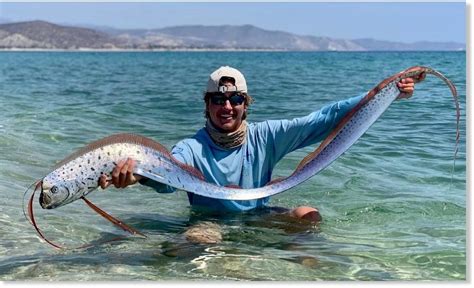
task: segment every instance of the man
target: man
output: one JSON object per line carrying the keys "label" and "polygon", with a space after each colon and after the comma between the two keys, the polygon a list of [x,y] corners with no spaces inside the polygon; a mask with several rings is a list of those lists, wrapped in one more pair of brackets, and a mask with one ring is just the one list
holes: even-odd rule
{"label": "man", "polygon": [[[239,71],[228,66],[219,68],[210,75],[206,92],[204,96],[205,106],[206,125],[192,137],[178,142],[173,148],[171,152],[176,159],[201,171],[207,181],[224,186],[230,185],[245,188],[261,187],[271,181],[272,171],[275,166],[286,154],[303,147],[314,144],[324,139],[336,125],[362,98],[365,94],[325,106],[320,110],[303,117],[287,120],[271,120],[258,123],[246,123],[247,110],[252,102],[247,90],[246,80]],[[194,207],[223,213],[238,212],[260,209],[271,209],[268,205],[269,197],[253,200],[237,201],[214,199],[188,193],[189,202]],[[113,183],[118,188],[124,188],[137,182],[152,187],[161,193],[173,192],[174,188],[169,187],[132,173],[135,163],[134,159],[123,159],[112,172],[112,179],[101,178],[99,184],[104,189]],[[318,210],[312,207],[303,206],[290,210],[282,208],[274,209],[294,217],[316,222],[322,219]],[[423,80],[423,76],[418,79],[405,78],[397,84],[401,92],[399,98],[408,98],[413,94],[415,82]]]}

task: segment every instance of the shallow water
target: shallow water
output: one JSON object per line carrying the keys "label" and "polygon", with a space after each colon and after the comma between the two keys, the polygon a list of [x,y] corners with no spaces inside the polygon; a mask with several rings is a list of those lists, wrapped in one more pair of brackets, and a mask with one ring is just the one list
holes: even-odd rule
{"label": "shallow water", "polygon": [[[0,280],[185,280],[190,279],[271,280],[466,280],[466,253],[465,56],[464,52],[277,53],[267,52],[61,53],[2,52],[0,56],[1,69],[0,124]],[[83,250],[57,251],[40,240],[22,213],[22,194],[29,185],[46,174],[55,163],[89,142],[117,132],[133,132],[153,138],[169,148],[180,139],[190,136],[204,124],[202,95],[209,72],[224,64],[238,67],[246,75],[250,93],[256,100],[250,111],[249,121],[288,118],[305,115],[330,102],[344,99],[367,91],[384,78],[413,65],[425,65],[437,69],[453,81],[457,87],[462,105],[461,142],[455,168],[452,175],[455,129],[455,112],[449,90],[438,78],[428,76],[409,101],[397,101],[349,151],[322,172],[296,188],[272,198],[271,205],[286,207],[309,205],[319,207],[324,219],[320,225],[310,226],[277,217],[261,215],[235,215],[223,218],[198,216],[191,212],[184,191],[164,196],[142,186],[121,190],[94,191],[89,197],[97,205],[145,233],[147,238],[133,237]],[[77,245],[125,235],[78,201],[61,208],[45,211],[35,207],[40,226],[52,240],[69,245]],[[189,244],[183,237],[186,228],[200,221],[211,221],[220,224],[224,238],[222,243],[210,245]],[[279,163],[273,177],[289,175],[311,148],[306,148],[289,155]]]}

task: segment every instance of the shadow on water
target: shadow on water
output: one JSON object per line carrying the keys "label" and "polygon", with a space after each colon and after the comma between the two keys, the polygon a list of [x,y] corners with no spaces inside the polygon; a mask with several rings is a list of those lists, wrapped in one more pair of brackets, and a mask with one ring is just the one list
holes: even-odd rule
{"label": "shadow on water", "polygon": [[[329,246],[337,249],[337,243],[332,243],[320,234],[321,225],[293,218],[281,213],[261,212],[220,215],[191,211],[187,217],[178,217],[149,213],[141,213],[128,217],[122,217],[123,221],[147,235],[146,239],[130,237],[123,240],[79,250],[55,251],[46,246],[44,251],[35,254],[8,258],[0,260],[0,280],[44,279],[50,275],[61,275],[63,268],[77,271],[95,269],[90,267],[110,267],[124,265],[138,269],[164,270],[173,267],[188,267],[191,272],[200,263],[210,261],[211,269],[224,269],[225,271],[218,270],[213,272],[224,277],[250,277],[249,279],[259,279],[240,271],[236,276],[222,267],[228,263],[245,266],[247,262],[269,261],[269,267],[278,263],[290,262],[304,269],[318,270],[331,268],[338,269],[349,269],[352,261],[348,257],[334,255],[338,251],[326,251]],[[189,240],[187,233],[190,229],[201,226],[204,234],[217,229],[222,237],[214,243],[198,243]],[[121,235],[116,233],[104,232],[93,242],[98,244]],[[337,257],[339,265],[328,261],[328,253],[333,257]],[[366,279],[378,279],[376,270],[374,276],[366,275]],[[385,275],[384,279],[391,279],[390,275]],[[57,269],[61,271],[50,272],[51,269]]]}
{"label": "shadow on water", "polygon": [[306,243],[324,242],[328,240],[319,235],[320,225],[308,221],[294,218],[286,214],[268,210],[248,213],[228,214],[224,215],[192,210],[188,219],[179,219],[167,216],[139,214],[128,220],[137,228],[147,230],[152,233],[173,233],[169,240],[160,243],[161,247],[161,254],[156,256],[157,263],[163,256],[173,258],[177,261],[190,261],[215,248],[219,253],[235,255],[244,253],[254,256],[268,257],[267,251],[282,251],[280,259],[300,264],[313,268],[317,266],[319,262],[314,256],[307,252]]}
{"label": "shadow on water", "polygon": [[[66,265],[82,263],[93,264],[103,264],[126,263],[130,265],[159,265],[171,261],[189,261],[201,255],[207,248],[219,246],[222,251],[236,254],[240,247],[245,247],[246,253],[259,254],[259,248],[270,248],[286,250],[305,250],[297,244],[307,241],[320,241],[321,239],[317,234],[318,227],[287,216],[267,214],[261,215],[255,214],[214,215],[205,213],[191,212],[189,217],[175,217],[157,214],[147,214],[141,213],[128,218],[122,217],[125,222],[146,234],[148,238],[143,240],[155,242],[158,235],[166,234],[165,240],[157,243],[152,243],[155,252],[150,253],[148,244],[147,250],[134,252],[122,251],[114,251],[113,245],[128,246],[135,246],[137,240],[133,237],[103,245],[99,244],[110,239],[120,236],[112,233],[101,233],[97,240],[91,243],[99,245],[88,248],[55,253],[43,252],[31,255],[8,258],[0,261],[0,275],[4,275],[15,269],[27,265],[50,263],[62,264]],[[202,225],[203,229],[218,229],[222,236],[216,243],[197,243],[188,239],[186,233],[191,228]],[[298,259],[290,259],[286,260],[297,262]]]}

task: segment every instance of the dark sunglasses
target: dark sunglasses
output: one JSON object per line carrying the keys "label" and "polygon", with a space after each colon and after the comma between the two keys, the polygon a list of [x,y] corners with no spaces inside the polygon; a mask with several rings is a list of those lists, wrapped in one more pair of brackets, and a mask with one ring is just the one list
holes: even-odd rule
{"label": "dark sunglasses", "polygon": [[217,94],[214,94],[210,96],[210,100],[212,104],[217,105],[225,105],[226,101],[229,100],[230,104],[233,106],[241,105],[245,100],[245,96],[242,96],[244,95],[238,93],[234,93],[232,96],[228,97],[221,93]]}

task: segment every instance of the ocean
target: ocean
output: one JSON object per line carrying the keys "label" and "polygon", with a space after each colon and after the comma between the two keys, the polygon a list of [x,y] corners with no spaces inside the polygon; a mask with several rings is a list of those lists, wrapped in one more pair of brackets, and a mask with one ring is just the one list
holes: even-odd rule
{"label": "ocean", "polygon": [[[0,108],[0,280],[70,281],[153,280],[296,280],[313,281],[388,280],[392,281],[421,280],[466,281],[467,260],[466,255],[466,52],[150,52],[0,52]],[[88,198],[103,209],[146,234],[148,238],[132,237],[86,249],[58,251],[42,241],[23,214],[23,194],[32,183],[47,174],[56,163],[77,149],[97,139],[119,132],[137,133],[154,139],[170,149],[177,141],[192,135],[205,124],[202,98],[209,74],[222,65],[237,67],[246,76],[250,94],[255,100],[249,111],[248,122],[256,122],[271,119],[288,119],[309,114],[327,104],[366,92],[388,76],[415,65],[429,66],[445,74],[457,87],[461,104],[461,139],[456,161],[453,167],[455,140],[455,110],[449,89],[441,80],[431,75],[417,86],[412,99],[396,101],[355,145],[323,171],[302,184],[271,199],[270,205],[290,208],[302,205],[318,207],[324,220],[319,224],[310,226],[280,218],[251,214],[241,214],[222,217],[197,215],[190,209],[185,191],[161,195],[149,188],[138,185],[125,189],[112,188],[92,192]],[[38,225],[52,241],[72,246],[97,242],[126,234],[93,212],[81,200],[53,210],[42,210],[36,202],[35,208]],[[202,221],[216,222],[224,234],[222,243],[202,245],[188,243],[183,234],[187,228]],[[290,175],[303,158],[316,147],[307,147],[287,155],[275,168],[274,177]]]}

